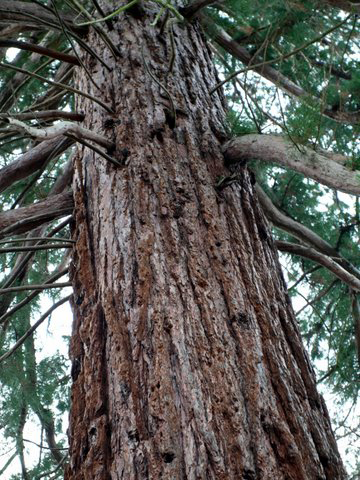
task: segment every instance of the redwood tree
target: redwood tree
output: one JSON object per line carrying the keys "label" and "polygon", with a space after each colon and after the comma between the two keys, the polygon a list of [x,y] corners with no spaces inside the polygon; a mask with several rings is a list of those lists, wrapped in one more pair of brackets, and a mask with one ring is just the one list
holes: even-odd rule
{"label": "redwood tree", "polygon": [[[277,169],[261,166],[254,160],[279,164],[297,173],[300,205],[305,176],[333,189],[357,196],[360,191],[356,160],[340,154],[327,139],[337,122],[343,130],[342,143],[356,133],[359,123],[356,76],[341,91],[338,72],[346,74],[345,61],[352,61],[350,45],[358,30],[351,2],[311,2],[287,4],[285,19],[279,9],[284,2],[272,2],[272,10],[257,16],[253,6],[244,8],[245,21],[238,3],[199,0],[187,5],[180,2],[133,1],[120,7],[114,2],[63,5],[3,0],[0,10],[0,22],[15,22],[3,27],[0,47],[21,49],[16,59],[1,64],[7,75],[1,98],[3,138],[24,151],[17,160],[8,161],[0,171],[1,189],[13,188],[8,210],[0,214],[2,236],[13,243],[21,233],[21,254],[13,246],[2,252],[11,269],[2,285],[2,360],[19,370],[21,397],[17,404],[17,446],[24,478],[34,478],[55,462],[57,475],[64,469],[66,479],[345,479],[345,475],[324,401],[317,391],[315,376],[305,350],[278,261],[277,249],[302,257],[303,277],[320,271],[321,290],[336,281],[353,303],[352,359],[356,358],[359,318],[356,292],[360,290],[360,276],[355,263],[327,234],[322,238],[290,212],[276,199],[279,178],[272,182],[269,174],[283,178],[282,189],[289,191],[291,182]],[[49,407],[54,403],[55,387],[47,397],[41,389],[29,316],[16,307],[34,298],[40,289],[63,286],[55,281],[68,272],[73,289],[72,304],[74,320],[70,349],[72,384],[68,458],[59,453],[55,438],[56,423]],[[23,428],[29,408],[39,417],[52,457],[36,471],[28,472],[24,458]],[[267,85],[256,91],[247,71],[253,70],[302,103],[296,108],[292,100],[279,110],[280,121],[263,100]],[[291,70],[292,56],[315,69],[320,61],[336,80],[320,95],[303,67],[296,76]],[[348,43],[337,63],[333,59],[334,44],[329,47],[330,55],[314,56],[314,46],[334,42],[340,31]],[[231,86],[226,91],[234,100],[240,88],[245,93],[242,110],[226,101],[214,63]],[[66,254],[56,271],[38,281],[40,270],[60,260],[59,247],[73,250],[68,269]],[[322,34],[313,25],[300,42],[297,30],[316,15],[323,14]],[[284,134],[263,135],[269,118]],[[22,283],[35,292],[12,303]],[[284,232],[274,241],[268,221]],[[47,259],[43,253],[34,259],[34,251],[47,248],[52,252]],[[42,54],[57,60],[56,66],[42,60]],[[71,158],[61,155],[74,145]],[[240,60],[245,79],[238,77]],[[72,213],[71,218],[61,223],[58,219]],[[318,187],[313,181],[307,192]],[[33,88],[23,85],[31,79]],[[358,226],[358,210],[353,220]]]}

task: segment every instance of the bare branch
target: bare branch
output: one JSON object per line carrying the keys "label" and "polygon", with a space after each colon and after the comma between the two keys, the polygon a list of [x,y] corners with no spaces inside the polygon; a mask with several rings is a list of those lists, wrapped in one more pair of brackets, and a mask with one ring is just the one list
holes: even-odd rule
{"label": "bare branch", "polygon": [[40,169],[50,160],[55,157],[54,152],[59,155],[65,151],[70,146],[75,142],[71,138],[64,137],[46,140],[22,155],[15,161],[8,165],[0,169],[0,192],[3,191],[10,186],[16,181],[23,179]]}
{"label": "bare branch", "polygon": [[62,135],[70,135],[73,137],[81,139],[84,138],[91,140],[109,150],[114,149],[114,143],[106,138],[73,122],[64,121],[48,127],[42,127],[36,128],[26,124],[12,117],[8,117],[8,122],[13,125],[18,129],[27,133],[31,136],[39,139],[44,140],[58,137]]}
{"label": "bare branch", "polygon": [[351,2],[353,1],[343,0],[321,0],[322,2],[323,3],[328,5],[351,13],[355,13],[360,14],[360,3],[357,1]]}
{"label": "bare branch", "polygon": [[358,295],[356,292],[352,291],[351,294],[351,311],[354,323],[355,337],[355,343],[357,352],[357,356],[359,365],[360,367],[360,305]]}
{"label": "bare branch", "polygon": [[325,255],[335,258],[340,265],[350,273],[360,279],[360,272],[344,258],[328,243],[307,227],[289,217],[276,208],[269,197],[265,193],[257,183],[255,189],[266,216],[271,222],[275,226],[289,233],[301,241],[316,249]]}
{"label": "bare branch", "polygon": [[28,246],[12,247],[0,248],[0,254],[5,253],[25,252],[32,251],[44,250],[60,248],[72,248],[73,245],[70,243],[56,243],[52,244],[36,245]]}
{"label": "bare branch", "polygon": [[336,262],[329,257],[318,252],[314,249],[297,244],[281,241],[275,241],[275,244],[278,249],[284,252],[290,253],[304,257],[322,265],[330,271],[341,280],[355,290],[360,292],[360,280],[355,277],[348,272],[343,268]]}
{"label": "bare branch", "polygon": [[255,69],[260,68],[261,70],[264,66],[280,62],[300,52],[309,46],[313,44],[318,42],[330,33],[331,33],[347,22],[351,15],[348,15],[344,20],[327,30],[320,35],[306,42],[299,47],[285,54],[279,56],[275,58],[268,60],[261,60],[254,64],[250,64],[247,68],[239,70],[234,72],[228,77],[222,81],[213,88],[210,93],[212,93],[219,88],[224,84],[233,78],[241,73],[244,73],[250,69]]}
{"label": "bare branch", "polygon": [[73,209],[73,197],[71,192],[67,192],[56,195],[52,195],[45,200],[25,207],[0,213],[0,237],[3,238],[7,235],[28,231],[51,220],[70,214]]}
{"label": "bare branch", "polygon": [[[8,318],[25,305],[29,303],[30,301],[41,293],[41,289],[36,291],[34,291],[21,301],[15,305],[9,310],[4,313],[0,318],[0,325],[4,324],[6,319]],[[66,269],[60,268],[46,280],[44,284],[50,284],[63,276],[68,273],[69,269],[65,268]]]}
{"label": "bare branch", "polygon": [[75,56],[44,47],[39,45],[21,41],[11,40],[4,40],[0,39],[0,47],[4,47],[9,48],[11,47],[16,48],[23,50],[35,52],[55,59],[75,65],[79,66],[79,61]]}
{"label": "bare branch", "polygon": [[[77,139],[78,142],[85,146],[104,158],[115,166],[119,167],[123,167],[124,165],[122,164],[117,160],[106,153],[102,151],[97,147],[82,139]],[[70,136],[70,138],[75,138],[71,136]]]}
{"label": "bare branch", "polygon": [[179,10],[182,15],[188,20],[190,20],[202,9],[215,3],[220,3],[221,1],[220,2],[216,0],[195,0],[189,4],[185,7]]}
{"label": "bare branch", "polygon": [[45,83],[55,86],[63,90],[78,94],[79,95],[89,99],[93,101],[101,106],[110,113],[114,113],[112,109],[103,102],[97,98],[85,92],[79,90],[68,85],[50,80],[42,76],[24,69],[15,66],[7,63],[0,62],[0,67],[9,69],[17,71],[38,79]]}
{"label": "bare branch", "polygon": [[[200,13],[201,23],[205,30],[208,30],[214,40],[218,44],[233,56],[248,66],[240,71],[245,72],[249,70],[253,70],[268,80],[288,94],[296,98],[305,100],[315,104],[321,102],[318,98],[311,95],[300,86],[296,84],[269,64],[274,62],[274,60],[264,62],[264,61],[254,64],[254,58],[245,48],[241,46],[228,35],[224,30],[217,26],[206,16]],[[360,122],[360,112],[332,111],[331,107],[327,106],[321,113],[337,122],[344,123],[356,124]],[[218,85],[211,90],[211,92],[215,91]],[[237,74],[241,73],[238,70]]]}
{"label": "bare branch", "polygon": [[52,305],[52,307],[47,310],[31,327],[13,346],[10,350],[0,357],[0,363],[12,355],[25,341],[39,326],[54,310],[68,301],[72,296],[72,294],[68,296],[63,298],[57,302]]}
{"label": "bare branch", "polygon": [[[35,111],[24,113],[11,113],[11,117],[20,120],[28,120],[32,119],[39,120],[52,120],[60,118],[76,121],[83,121],[86,116],[82,113],[70,112],[59,110],[46,110],[44,111]],[[9,117],[9,114],[0,114],[0,119],[4,119]]]}
{"label": "bare branch", "polygon": [[42,241],[46,242],[47,241],[52,241],[56,240],[57,241],[61,241],[71,243],[76,243],[76,241],[65,237],[56,237],[50,236],[52,237],[24,237],[5,240],[0,241],[0,245],[3,244],[11,243],[26,242]]}
{"label": "bare branch", "polygon": [[[38,3],[12,0],[1,0],[0,9],[0,24],[8,25],[10,23],[19,23],[32,26],[38,28],[45,25],[56,30],[60,28],[57,23],[57,18],[49,8],[43,7]],[[69,15],[63,14],[62,17],[64,22],[69,29],[75,32],[82,34],[86,32],[88,28],[78,26],[73,23],[73,18]]]}
{"label": "bare branch", "polygon": [[41,290],[57,288],[63,288],[68,286],[72,286],[72,282],[61,282],[63,283],[45,284],[32,284],[22,285],[14,287],[10,287],[2,289],[0,289],[0,295],[7,293],[14,292],[22,291],[35,290]]}
{"label": "bare branch", "polygon": [[299,152],[285,137],[278,135],[269,135],[250,134],[230,140],[222,147],[227,164],[231,164],[246,160],[255,159],[282,165],[306,176],[326,186],[351,194],[360,195],[360,183],[359,172],[349,170],[340,164],[305,146],[301,146],[302,152]]}

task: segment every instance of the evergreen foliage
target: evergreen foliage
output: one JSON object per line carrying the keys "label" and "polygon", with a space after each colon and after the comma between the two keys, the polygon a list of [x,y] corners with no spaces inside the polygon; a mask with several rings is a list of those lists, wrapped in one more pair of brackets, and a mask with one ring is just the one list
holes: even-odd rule
{"label": "evergreen foliage", "polygon": [[[359,43],[360,23],[357,15],[334,7],[325,1],[271,0],[227,0],[214,3],[201,11],[198,21],[203,24],[210,41],[220,77],[225,78],[240,69],[249,68],[223,85],[229,105],[227,124],[230,137],[253,133],[285,135],[300,151],[305,144],[316,151],[322,149],[348,156],[347,167],[352,170],[360,169],[360,96]],[[11,479],[61,478],[64,451],[63,417],[68,408],[69,368],[67,359],[56,351],[50,358],[42,358],[36,332],[3,361],[0,369],[1,399],[0,423],[2,436],[7,442],[2,449],[16,454],[22,465],[22,474],[7,476],[6,460],[0,465],[0,473]],[[298,319],[307,348],[314,363],[318,379],[334,396],[342,414],[332,420],[340,436],[346,436],[352,455],[353,479],[359,474],[360,456],[354,450],[359,433],[349,421],[358,404],[360,355],[355,342],[356,315],[352,304],[358,295],[326,268],[300,256],[285,254],[283,258],[291,296],[304,305],[299,308]],[[258,182],[280,211],[310,229],[327,242],[355,268],[360,269],[359,245],[360,223],[359,199],[327,188],[291,170],[253,160],[250,164]],[[8,49],[0,44],[1,64],[0,73],[0,171],[40,142],[7,124],[7,118],[16,114],[51,110],[74,111],[73,94],[5,66],[12,65],[38,74],[48,79],[73,86],[74,66],[30,51]],[[57,272],[65,269],[68,249],[0,253],[2,287],[45,283]],[[48,198],[56,181],[62,174],[72,152],[69,148],[65,153],[55,151],[42,167],[8,186],[1,194],[1,211],[16,209]],[[10,350],[41,315],[44,294],[31,291],[3,293],[0,298],[0,357]],[[4,8],[0,4],[0,41],[10,38],[75,55],[72,47],[80,43],[79,36],[55,20],[56,28],[52,28],[40,19],[36,28],[29,28],[25,22],[11,25],[1,17]],[[23,427],[32,417],[39,423],[39,433],[30,439],[42,446],[36,466],[27,465]],[[49,221],[35,231],[5,237],[7,241],[33,235],[38,237],[53,236],[52,240],[70,238],[69,224],[52,233],[64,220]],[[35,6],[44,5],[45,11],[76,16],[76,23],[88,21],[72,0],[68,2],[39,0],[29,3]],[[251,61],[246,65],[230,53],[218,40],[219,29],[227,33],[235,43],[250,53]],[[251,65],[272,61],[265,64],[283,75],[283,80],[271,82],[252,70]],[[274,228],[274,238],[293,243],[302,243],[286,231]],[[54,119],[42,119],[35,117],[23,121],[37,127],[53,125]],[[45,439],[53,434],[59,451],[50,451]],[[82,0],[82,4],[94,17],[99,18],[93,3]],[[63,295],[60,290],[47,290],[47,296],[55,302]],[[25,242],[1,244],[0,248],[36,244],[28,238]],[[303,90],[302,94],[294,95],[286,85],[291,82]],[[30,301],[10,315],[5,314],[30,296]],[[7,282],[21,261],[24,266]],[[120,20],[118,15],[109,21]]]}

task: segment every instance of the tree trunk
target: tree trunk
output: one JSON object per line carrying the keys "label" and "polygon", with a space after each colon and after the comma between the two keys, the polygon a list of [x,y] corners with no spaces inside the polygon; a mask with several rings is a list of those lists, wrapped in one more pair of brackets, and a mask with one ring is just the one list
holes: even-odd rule
{"label": "tree trunk", "polygon": [[[120,18],[109,33],[121,56],[114,58],[93,30],[87,42],[112,68],[111,74],[85,54],[83,59],[100,88],[97,92],[83,71],[79,74],[77,87],[100,98],[115,110],[113,117],[90,100],[78,97],[78,106],[86,115],[84,126],[116,142],[116,150],[112,155],[124,165],[119,169],[81,145],[75,161],[74,192],[75,201],[74,226],[75,247],[72,271],[75,321],[71,347],[73,384],[70,429],[71,461],[65,476],[66,480],[143,479],[263,479],[343,479],[344,473],[325,406],[316,389],[314,375],[304,350],[269,231],[255,196],[251,177],[246,167],[241,167],[239,181],[219,192],[214,186],[220,175],[226,175],[220,146],[224,139],[224,103],[218,93],[210,97],[208,91],[217,81],[209,50],[197,25],[174,25],[175,59],[173,69],[165,79],[172,54],[170,39],[150,24],[155,14],[139,16],[137,11]],[[176,120],[172,113],[172,101],[176,108]]]}

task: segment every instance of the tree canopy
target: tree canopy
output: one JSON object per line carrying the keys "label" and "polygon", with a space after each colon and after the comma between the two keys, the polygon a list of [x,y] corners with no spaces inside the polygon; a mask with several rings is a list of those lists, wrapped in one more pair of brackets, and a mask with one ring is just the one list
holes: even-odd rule
{"label": "tree canopy", "polygon": [[[259,202],[273,229],[276,245],[281,254],[291,297],[302,304],[297,313],[304,340],[315,367],[319,383],[335,396],[338,405],[345,405],[339,418],[333,418],[336,432],[355,448],[359,429],[349,421],[358,404],[360,349],[360,261],[359,257],[360,195],[360,83],[359,4],[350,1],[244,0],[196,0],[182,6],[160,0],[142,0],[154,5],[154,28],[162,29],[171,42],[173,24],[196,21],[206,33],[219,74],[219,83],[208,87],[213,96],[225,93],[229,107],[223,151],[229,175],[218,179],[214,188],[220,191],[236,182],[237,165],[247,162],[254,176]],[[22,1],[2,0],[0,7],[0,131],[1,145],[0,188],[2,199],[0,260],[2,268],[0,298],[0,381],[2,386],[1,431],[8,443],[9,459],[0,466],[0,474],[6,474],[14,458],[19,457],[22,473],[10,478],[59,478],[66,459],[66,442],[63,432],[63,415],[68,409],[68,388],[70,381],[67,358],[58,353],[45,359],[38,355],[41,349],[36,337],[36,327],[47,320],[55,309],[70,299],[62,293],[62,288],[70,285],[67,278],[72,241],[69,228],[73,203],[70,189],[72,170],[71,158],[73,145],[78,142],[91,148],[113,164],[111,141],[81,126],[85,114],[75,110],[74,95],[85,96],[111,112],[111,107],[100,102],[96,96],[74,88],[74,77],[79,69],[86,69],[79,55],[80,48],[95,56],[85,41],[88,29],[95,29],[105,47],[117,55],[117,48],[106,35],[113,23],[141,8],[140,0],[122,4],[117,10],[100,6],[97,1]],[[35,416],[40,426],[38,437],[31,440],[40,445],[41,454],[35,466],[26,463],[24,430],[27,422]],[[53,302],[54,306],[44,312],[43,291]],[[177,51],[169,49],[169,71]],[[352,475],[359,474],[359,462]],[[94,92],[102,86],[94,84]]]}

